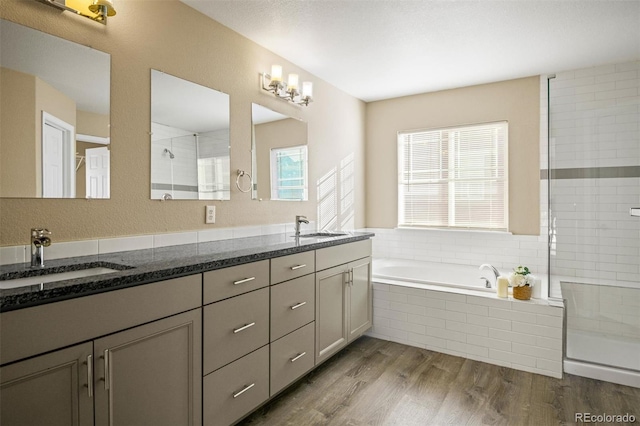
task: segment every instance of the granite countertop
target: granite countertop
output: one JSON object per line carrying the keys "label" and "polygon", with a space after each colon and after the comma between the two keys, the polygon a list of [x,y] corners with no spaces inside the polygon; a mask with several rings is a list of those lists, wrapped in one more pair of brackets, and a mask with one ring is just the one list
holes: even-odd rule
{"label": "granite countertop", "polygon": [[[4,312],[58,301],[160,281],[251,262],[363,240],[373,237],[374,233],[364,232],[341,232],[345,234],[328,237],[313,237],[301,238],[297,241],[293,234],[277,234],[166,247],[69,258],[45,261],[45,270],[65,271],[93,267],[106,267],[119,270],[107,274],[0,290],[0,312]],[[32,270],[27,263],[0,266],[0,275],[15,275]]]}

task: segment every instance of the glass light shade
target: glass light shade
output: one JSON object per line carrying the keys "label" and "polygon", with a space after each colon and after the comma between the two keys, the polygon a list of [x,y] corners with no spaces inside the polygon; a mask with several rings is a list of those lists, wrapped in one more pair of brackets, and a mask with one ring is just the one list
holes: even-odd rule
{"label": "glass light shade", "polygon": [[313,83],[311,82],[303,82],[302,85],[302,97],[307,97],[312,98],[313,96]]}
{"label": "glass light shade", "polygon": [[287,86],[288,90],[298,90],[299,78],[297,74],[289,74],[288,79]]}
{"label": "glass light shade", "polygon": [[271,72],[271,81],[274,82],[282,82],[282,67],[279,65],[272,65]]}

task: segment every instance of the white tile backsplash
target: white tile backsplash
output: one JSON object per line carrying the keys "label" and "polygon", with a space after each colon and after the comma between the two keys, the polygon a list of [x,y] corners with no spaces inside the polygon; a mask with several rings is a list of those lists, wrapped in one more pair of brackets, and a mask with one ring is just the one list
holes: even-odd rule
{"label": "white tile backsplash", "polygon": [[[79,256],[103,254],[124,251],[147,249],[202,242],[208,242],[236,238],[276,234],[287,232],[293,232],[293,225],[289,223],[230,228],[219,228],[196,231],[150,235],[146,235],[68,242],[54,242],[45,251],[46,259],[54,259]],[[29,262],[28,246],[11,246],[9,247],[0,247],[0,265]],[[311,221],[309,225],[303,225],[303,232],[315,232],[315,222]]]}
{"label": "white tile backsplash", "polygon": [[153,248],[172,246],[186,244],[194,244],[198,242],[198,233],[195,231],[191,232],[173,233],[153,235]]}
{"label": "white tile backsplash", "polygon": [[142,236],[137,236],[105,239],[98,240],[98,244],[99,254],[111,253],[114,252],[147,249],[153,248],[153,235],[144,235]]}

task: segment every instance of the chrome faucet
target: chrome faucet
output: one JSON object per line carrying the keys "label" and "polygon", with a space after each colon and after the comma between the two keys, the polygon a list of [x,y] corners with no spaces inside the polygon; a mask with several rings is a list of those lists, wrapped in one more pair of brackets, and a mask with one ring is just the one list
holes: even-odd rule
{"label": "chrome faucet", "polygon": [[31,267],[44,267],[44,247],[47,247],[51,245],[51,240],[49,236],[52,233],[48,230],[43,228],[31,228]]}
{"label": "chrome faucet", "polygon": [[300,235],[300,224],[302,223],[309,224],[309,222],[306,217],[307,216],[301,216],[297,215],[295,219],[295,237],[299,237]]}
{"label": "chrome faucet", "polygon": [[[482,264],[479,268],[479,270],[483,270],[485,268],[489,268],[494,274],[495,276],[494,285],[492,286],[496,287],[497,285],[497,280],[500,275],[500,273],[496,268],[489,264]],[[487,286],[487,288],[490,288],[490,286]],[[487,278],[483,277],[481,277],[485,279]]]}

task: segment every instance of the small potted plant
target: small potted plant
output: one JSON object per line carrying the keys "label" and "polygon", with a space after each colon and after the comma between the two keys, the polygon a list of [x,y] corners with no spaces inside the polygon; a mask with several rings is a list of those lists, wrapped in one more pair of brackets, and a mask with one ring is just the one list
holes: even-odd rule
{"label": "small potted plant", "polygon": [[532,291],[531,289],[534,283],[534,278],[527,266],[518,266],[510,276],[509,279],[510,283],[513,288],[513,298],[521,300],[530,300]]}

